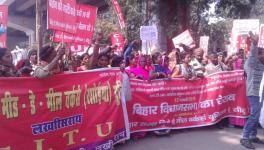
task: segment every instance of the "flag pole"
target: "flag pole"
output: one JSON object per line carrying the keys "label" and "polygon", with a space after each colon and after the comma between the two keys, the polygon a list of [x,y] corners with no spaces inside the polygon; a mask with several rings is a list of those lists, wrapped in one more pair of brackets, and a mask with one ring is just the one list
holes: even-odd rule
{"label": "flag pole", "polygon": [[41,48],[42,44],[41,29],[41,17],[42,19],[41,15],[42,17],[41,6],[41,0],[36,0],[36,36],[37,52],[37,63],[41,62],[40,61],[39,52]]}

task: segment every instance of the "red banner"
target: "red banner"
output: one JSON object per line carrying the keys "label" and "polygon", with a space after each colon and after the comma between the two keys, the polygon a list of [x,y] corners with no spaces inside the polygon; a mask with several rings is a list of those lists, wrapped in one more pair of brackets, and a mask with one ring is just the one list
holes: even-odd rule
{"label": "red banner", "polygon": [[118,18],[118,19],[121,29],[125,28],[125,23],[121,8],[120,7],[120,6],[117,0],[112,0],[112,3],[113,5]]}
{"label": "red banner", "polygon": [[129,136],[128,127],[128,122],[125,123],[125,105],[123,100],[121,101],[120,93],[121,85],[119,75],[119,71],[115,70],[104,70],[102,71],[57,75],[47,79],[25,78],[0,78],[0,131],[0,149],[25,150],[45,150],[49,149],[58,150],[68,149],[73,150],[87,149],[85,150],[104,149],[112,149],[113,145],[118,142],[125,139]]}
{"label": "red banner", "polygon": [[55,31],[52,39],[53,42],[59,42],[57,43],[61,42],[68,43],[73,43],[75,38],[74,39],[74,35],[69,33],[59,31]]}
{"label": "red banner", "polygon": [[55,31],[53,39],[54,42],[59,42],[63,41],[66,43],[72,43],[80,45],[89,45],[92,43],[92,39],[93,35],[97,12],[97,7],[86,5],[76,4],[76,15],[77,19],[76,26],[76,33],[72,34],[64,32],[64,33],[60,31]]}
{"label": "red banner", "polygon": [[158,80],[150,82],[137,80],[131,80],[132,100],[128,102],[127,106],[130,124],[130,128],[131,132],[146,131],[161,129],[174,129],[196,127],[210,125],[214,124],[225,117],[247,117],[249,114],[248,104],[246,100],[245,89],[245,83],[243,75],[243,71],[235,71],[233,72],[224,72],[211,75],[203,79],[192,81],[187,81],[183,79],[174,79],[170,81],[166,80]]}
{"label": "red banner", "polygon": [[123,36],[122,33],[116,32],[114,33],[112,33],[111,37],[112,45],[117,45],[117,50],[116,48],[115,52],[120,53],[122,52],[124,47],[124,43],[125,41]]}
{"label": "red banner", "polygon": [[76,31],[76,1],[74,0],[50,0],[46,1],[48,2],[48,29],[51,29],[66,32],[71,33],[75,33]]}
{"label": "red banner", "polygon": [[94,29],[97,13],[97,7],[92,6],[88,5],[83,5],[77,4],[79,5],[76,5],[77,24],[77,31],[75,37],[75,43],[86,45],[88,45],[92,43],[92,39],[94,31]]}
{"label": "red banner", "polygon": [[4,5],[0,5],[0,47],[7,47],[6,43],[7,37],[7,31],[6,33],[7,29],[8,13],[8,6]]}
{"label": "red banner", "polygon": [[72,44],[74,45],[70,45],[69,49],[70,47],[70,49],[73,53],[80,52],[84,52],[86,48],[84,45],[80,45]]}
{"label": "red banner", "polygon": [[246,35],[238,35],[237,38],[237,42],[236,49],[238,53],[240,49],[244,49],[245,51],[246,56],[250,50],[251,41],[250,40],[248,36]]}

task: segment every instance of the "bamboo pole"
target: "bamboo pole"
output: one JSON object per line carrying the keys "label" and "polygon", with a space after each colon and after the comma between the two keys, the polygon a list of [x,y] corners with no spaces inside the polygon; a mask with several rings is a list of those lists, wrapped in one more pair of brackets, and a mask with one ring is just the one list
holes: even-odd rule
{"label": "bamboo pole", "polygon": [[41,0],[36,0],[36,36],[37,52],[37,60],[39,64],[40,61],[39,52],[42,46],[42,38],[41,33],[42,35],[41,31],[42,33],[41,26],[41,21],[42,17],[40,16],[42,16],[41,7]]}

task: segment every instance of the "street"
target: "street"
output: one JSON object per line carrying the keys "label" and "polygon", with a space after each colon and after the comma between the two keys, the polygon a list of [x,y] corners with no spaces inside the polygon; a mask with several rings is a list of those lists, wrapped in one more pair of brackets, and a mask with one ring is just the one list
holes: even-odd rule
{"label": "street", "polygon": [[[114,148],[117,150],[177,150],[234,150],[248,150],[241,146],[239,142],[241,136],[242,128],[229,128],[227,127],[223,129],[219,129],[215,127],[201,127],[203,128],[187,129],[182,131],[178,130],[174,130],[169,136],[158,137],[149,132],[147,136],[143,139],[137,140],[138,141],[131,140],[123,144],[118,145]],[[258,129],[258,136],[264,141],[264,133],[263,129]],[[264,150],[264,145],[255,145],[257,150]]]}

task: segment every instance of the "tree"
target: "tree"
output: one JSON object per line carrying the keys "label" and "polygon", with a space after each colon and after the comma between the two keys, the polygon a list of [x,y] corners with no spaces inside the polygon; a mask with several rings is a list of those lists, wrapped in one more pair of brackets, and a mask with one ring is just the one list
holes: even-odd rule
{"label": "tree", "polygon": [[240,1],[234,0],[221,0],[217,2],[216,9],[216,13],[220,16],[224,17],[224,18],[243,19],[247,19],[251,18],[258,19],[262,22],[264,21],[264,9],[262,6],[264,5],[264,1],[262,0],[238,0]]}
{"label": "tree", "polygon": [[[158,28],[158,50],[166,50],[168,44],[167,42],[180,33],[187,29],[191,29],[192,33],[198,44],[200,35],[208,35],[211,33],[210,29],[214,29],[209,26],[207,21],[209,21],[207,12],[209,8],[209,4],[214,0],[166,0],[133,0],[135,1],[127,0],[118,0],[121,8],[125,19],[126,27],[122,32],[125,36],[130,41],[134,39],[139,38],[139,32],[140,26],[145,25],[156,25]],[[114,31],[121,31],[118,22],[116,14],[112,6],[111,0],[105,1],[110,5],[108,13],[109,19],[104,22],[104,18],[98,21],[104,33],[109,34]],[[96,27],[100,27],[98,24]]]}
{"label": "tree", "polygon": [[252,6],[250,12],[250,17],[252,18],[256,18],[260,19],[260,22],[263,23],[264,23],[264,10],[263,5],[264,7],[264,1],[262,0],[256,0],[252,1]]}
{"label": "tree", "polygon": [[[264,1],[262,0],[238,0],[240,1],[234,0],[218,0],[216,4],[216,15],[222,17],[226,20],[221,23],[217,25],[223,25],[221,26],[227,29],[221,29],[222,31],[221,35],[222,34],[226,35],[230,32],[231,32],[232,27],[232,23],[233,19],[260,19],[260,23],[262,23],[264,20],[264,9],[262,6],[264,5]],[[220,31],[220,28],[216,28],[216,31]]]}
{"label": "tree", "polygon": [[234,0],[219,0],[216,4],[216,14],[217,14],[222,17],[226,18],[241,19],[246,19],[250,17],[250,11],[255,0],[238,0],[240,1]]}
{"label": "tree", "polygon": [[104,34],[106,38],[102,41],[108,41],[110,36],[112,32],[122,32],[125,37],[128,41],[130,41],[136,38],[139,38],[139,29],[140,27],[143,23],[145,15],[144,12],[143,5],[143,1],[139,0],[129,1],[131,0],[118,0],[120,6],[125,19],[126,27],[124,30],[121,30],[118,20],[117,15],[112,4],[112,0],[106,0],[107,3],[109,7],[107,12],[98,16],[98,18],[96,24],[96,29],[100,29]]}

